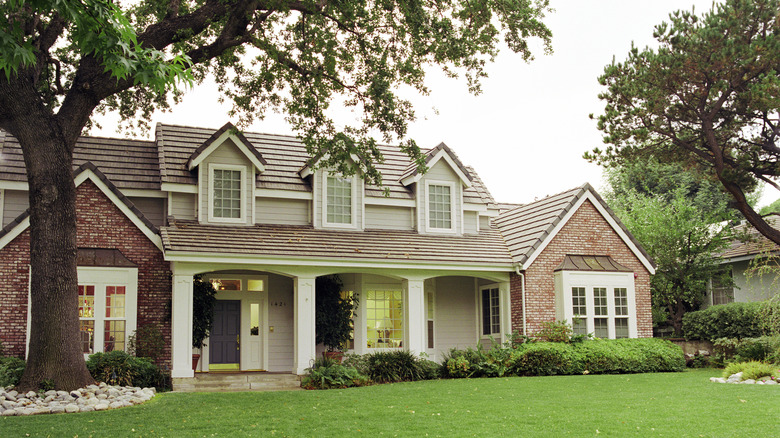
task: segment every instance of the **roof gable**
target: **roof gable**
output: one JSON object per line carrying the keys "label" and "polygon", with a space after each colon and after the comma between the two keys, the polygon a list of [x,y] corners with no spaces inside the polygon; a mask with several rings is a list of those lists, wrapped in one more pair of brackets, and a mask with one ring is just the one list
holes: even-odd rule
{"label": "roof gable", "polygon": [[192,153],[188,160],[186,165],[188,170],[192,171],[196,167],[227,140],[230,139],[238,148],[252,163],[258,172],[263,172],[268,164],[257,149],[251,143],[232,123],[228,122],[218,130]]}
{"label": "roof gable", "polygon": [[[139,209],[91,162],[86,162],[77,168],[74,174],[74,182],[77,187],[89,179],[121,212],[130,219],[132,223],[162,251],[162,241],[159,235],[159,229],[151,223]],[[0,249],[4,247],[30,226],[29,209],[15,219],[0,231]]]}
{"label": "roof gable", "polygon": [[[449,165],[459,178],[464,186],[468,188],[472,187],[472,182],[473,178],[468,168],[462,164],[458,158],[450,148],[445,143],[441,143],[426,154],[425,161],[426,167],[430,168],[434,166],[438,161],[443,160]],[[406,168],[399,180],[405,187],[420,180],[423,176],[415,162],[411,162]]]}
{"label": "roof gable", "polygon": [[525,269],[530,266],[585,201],[590,201],[617,234],[651,274],[655,272],[652,260],[639,243],[624,226],[589,183],[581,186],[501,213],[495,222],[505,240],[515,262]]}

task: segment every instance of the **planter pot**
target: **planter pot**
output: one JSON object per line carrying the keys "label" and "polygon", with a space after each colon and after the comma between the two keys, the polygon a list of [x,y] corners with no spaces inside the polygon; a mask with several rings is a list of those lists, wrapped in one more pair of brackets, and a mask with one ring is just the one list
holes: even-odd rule
{"label": "planter pot", "polygon": [[199,354],[193,354],[192,357],[192,367],[193,371],[196,371],[199,360],[201,355]]}
{"label": "planter pot", "polygon": [[335,360],[339,363],[341,363],[343,358],[344,353],[341,351],[325,351],[324,353],[323,351],[323,356],[333,360]]}

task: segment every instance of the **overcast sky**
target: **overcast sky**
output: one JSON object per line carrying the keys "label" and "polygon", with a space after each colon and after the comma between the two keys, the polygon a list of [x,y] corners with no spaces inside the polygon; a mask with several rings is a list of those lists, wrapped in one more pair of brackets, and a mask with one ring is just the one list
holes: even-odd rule
{"label": "overcast sky", "polygon": [[[553,33],[553,55],[545,55],[538,49],[535,61],[527,63],[506,49],[488,69],[489,78],[483,81],[483,93],[477,97],[468,93],[465,81],[445,78],[437,71],[430,71],[428,81],[431,95],[414,97],[418,120],[410,127],[410,134],[422,148],[431,148],[443,141],[452,148],[463,162],[474,167],[498,202],[524,203],[589,182],[600,190],[603,186],[601,168],[580,158],[584,152],[602,145],[601,136],[589,114],[602,112],[603,105],[597,96],[601,89],[596,79],[613,57],[623,60],[633,43],[641,48],[655,43],[652,34],[654,26],[668,19],[670,11],[695,8],[698,15],[710,9],[713,0],[550,0],[554,11],[544,20]],[[218,128],[228,120],[228,106],[217,104],[218,91],[213,85],[196,87],[172,113],[155,115],[153,122],[158,122]],[[286,134],[292,133],[281,115],[268,115],[266,119],[250,126],[247,131]],[[103,131],[93,130],[92,134],[116,136],[107,118]],[[779,195],[768,189],[764,199],[774,200]]]}

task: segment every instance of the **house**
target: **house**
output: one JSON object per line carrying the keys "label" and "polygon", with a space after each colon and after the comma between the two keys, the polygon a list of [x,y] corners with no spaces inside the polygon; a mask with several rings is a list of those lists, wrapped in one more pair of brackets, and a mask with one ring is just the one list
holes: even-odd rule
{"label": "house", "polygon": [[[654,264],[589,184],[524,205],[497,204],[473,168],[464,165],[444,143],[425,152],[428,171],[422,174],[396,146],[380,146],[386,160],[378,165],[387,190],[310,166],[304,146],[295,137],[238,132],[229,124],[217,130],[158,124],[154,141],[82,137],[75,148],[74,177],[77,185],[79,306],[84,354],[125,348],[128,337],[142,324],[159,324],[168,346],[163,360],[170,365],[174,377],[192,377],[191,346],[193,276],[201,274],[218,287],[217,324],[203,352],[198,370],[262,370],[302,374],[316,356],[314,313],[315,278],[338,273],[346,291],[359,296],[352,351],[362,353],[402,348],[438,359],[451,348],[505,341],[513,331],[531,334],[545,321],[578,317],[574,330],[607,338],[652,336],[649,279]],[[28,330],[29,226],[26,179],[19,144],[7,134],[0,143],[0,276],[0,320],[4,321],[0,339],[11,354],[24,356]]]}
{"label": "house", "polygon": [[[777,274],[771,272],[777,272],[780,249],[777,244],[770,241],[745,222],[736,227],[736,231],[739,237],[733,240],[725,251],[719,255],[721,265],[731,276],[733,280],[733,285],[724,285],[712,280],[704,302],[705,306],[738,302],[762,301],[772,297],[780,291],[780,279]],[[772,213],[764,218],[774,228],[780,227],[780,214]],[[759,268],[762,264],[765,268]]]}

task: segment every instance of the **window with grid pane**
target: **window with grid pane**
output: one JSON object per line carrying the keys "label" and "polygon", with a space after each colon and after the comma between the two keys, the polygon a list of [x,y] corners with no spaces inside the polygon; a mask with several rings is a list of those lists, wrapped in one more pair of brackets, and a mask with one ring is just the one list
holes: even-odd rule
{"label": "window with grid pane", "polygon": [[[727,304],[734,301],[734,293],[733,283],[727,282],[718,276],[716,276],[711,280],[712,298],[712,305]],[[730,277],[732,273],[728,270],[727,273]]]}
{"label": "window with grid pane", "polygon": [[434,348],[434,296],[432,292],[426,292],[427,308],[427,348],[431,349]]}
{"label": "window with grid pane", "polygon": [[594,297],[594,315],[599,316],[606,316],[608,313],[607,292],[607,288],[597,288],[599,287],[593,289]]}
{"label": "window with grid pane", "polygon": [[366,295],[367,348],[402,348],[404,335],[402,291],[397,290],[369,290]]}
{"label": "window with grid pane", "polygon": [[240,170],[223,169],[213,169],[213,174],[212,213],[215,218],[223,218],[238,219],[242,217],[241,205],[242,197],[241,191],[242,173]]}
{"label": "window with grid pane", "polygon": [[602,338],[609,338],[608,323],[608,318],[594,318],[594,333],[595,337]]}
{"label": "window with grid pane", "polygon": [[614,288],[615,314],[617,316],[628,316],[628,296],[626,288]]}
{"label": "window with grid pane", "polygon": [[106,317],[104,323],[104,352],[116,350],[125,350],[125,302],[126,290],[124,286],[106,286]]}
{"label": "window with grid pane", "polygon": [[585,317],[587,316],[586,293],[586,289],[583,287],[572,287],[572,302],[574,318],[572,326],[575,334],[580,334],[587,335],[587,320]]}
{"label": "window with grid pane", "polygon": [[429,207],[429,227],[439,229],[452,229],[452,211],[451,186],[430,184],[428,187]]}
{"label": "window with grid pane", "polygon": [[80,340],[82,352],[86,354],[90,354],[94,352],[95,303],[95,285],[78,285],[78,295],[80,335]]}
{"label": "window with grid pane", "polygon": [[332,176],[327,176],[327,222],[335,224],[352,224],[352,179]]}
{"label": "window with grid pane", "polygon": [[500,307],[499,292],[498,288],[488,288],[482,290],[482,322],[483,328],[482,335],[488,335],[500,333]]}
{"label": "window with grid pane", "polygon": [[615,338],[629,338],[629,329],[628,318],[615,318]]}

